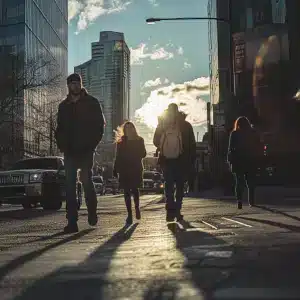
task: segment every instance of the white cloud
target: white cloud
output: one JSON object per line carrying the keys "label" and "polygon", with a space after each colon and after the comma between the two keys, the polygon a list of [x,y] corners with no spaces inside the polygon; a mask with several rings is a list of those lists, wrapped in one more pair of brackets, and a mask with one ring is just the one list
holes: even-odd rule
{"label": "white cloud", "polygon": [[100,16],[120,12],[126,9],[129,4],[131,4],[131,0],[85,0],[84,2],[79,0],[69,0],[68,10],[69,18],[68,16],[69,22],[76,17],[78,17],[77,28],[78,31],[84,30]]}
{"label": "white cloud", "polygon": [[163,80],[162,82],[161,78],[157,78],[154,80],[150,80],[146,81],[144,85],[143,84],[143,88],[148,88],[155,87],[160,85],[167,84],[169,83],[169,79],[165,78],[164,82]]}
{"label": "white cloud", "polygon": [[184,62],[184,69],[192,68],[191,67],[192,65],[187,62]]}
{"label": "white cloud", "polygon": [[206,123],[206,103],[201,97],[205,95],[209,95],[209,77],[201,77],[191,81],[180,84],[172,83],[168,86],[156,89],[152,91],[145,104],[135,112],[136,119],[144,123],[151,128],[156,127],[158,117],[167,107],[171,103],[177,103],[182,111],[188,114],[187,120],[194,126],[199,126]]}
{"label": "white cloud", "polygon": [[131,54],[131,64],[134,65],[143,65],[144,63],[144,59],[159,60],[168,60],[174,58],[174,54],[171,52],[169,52],[162,47],[158,48],[157,47],[153,47],[152,51],[149,51],[149,50],[145,43],[141,43],[137,48],[130,48]]}
{"label": "white cloud", "polygon": [[159,78],[154,79],[156,80],[150,80],[146,81],[143,87],[146,88],[157,86],[162,84],[161,79]]}
{"label": "white cloud", "polygon": [[184,54],[184,50],[183,47],[180,46],[177,51],[177,52],[179,55],[183,55]]}

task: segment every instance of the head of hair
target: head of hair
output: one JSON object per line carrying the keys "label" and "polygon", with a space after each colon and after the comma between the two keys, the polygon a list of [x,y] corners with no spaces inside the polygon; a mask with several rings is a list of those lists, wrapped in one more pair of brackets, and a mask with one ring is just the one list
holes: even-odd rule
{"label": "head of hair", "polygon": [[239,130],[244,131],[252,129],[251,123],[250,122],[248,118],[244,116],[241,116],[237,118],[234,124],[234,126],[233,131],[237,131]]}
{"label": "head of hair", "polygon": [[129,121],[125,121],[121,126],[119,126],[115,132],[115,143],[119,143],[122,142],[127,135],[127,128],[130,127],[134,130],[133,131],[134,135],[138,138],[139,134],[138,136],[137,130],[133,122]]}

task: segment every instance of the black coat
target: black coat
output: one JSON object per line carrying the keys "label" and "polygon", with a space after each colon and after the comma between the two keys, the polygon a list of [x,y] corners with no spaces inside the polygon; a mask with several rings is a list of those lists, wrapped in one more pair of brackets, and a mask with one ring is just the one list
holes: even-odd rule
{"label": "black coat", "polygon": [[228,151],[227,156],[227,160],[231,166],[232,173],[251,173],[255,172],[263,156],[263,145],[260,141],[259,135],[252,129],[247,132],[239,131],[241,130],[234,131],[230,134],[229,141]]}
{"label": "black coat", "polygon": [[143,186],[143,165],[142,161],[145,156],[146,158],[146,151],[144,141],[140,136],[137,140],[130,140],[123,138],[121,142],[117,143],[116,150],[116,155],[114,167],[114,173],[117,173],[119,176],[119,183],[121,189],[130,189],[139,188]]}
{"label": "black coat", "polygon": [[[179,122],[180,129],[182,137],[182,153],[178,160],[182,167],[183,175],[186,180],[193,171],[194,173],[194,169],[196,157],[196,143],[193,128],[189,122],[185,120],[186,118],[186,114],[179,112],[177,117]],[[158,125],[155,132],[153,140],[154,145],[159,149],[160,145],[161,138],[165,131],[164,121],[162,119]],[[160,155],[159,160],[162,168],[164,168],[164,158]]]}
{"label": "black coat", "polygon": [[98,100],[90,95],[83,89],[79,100],[75,103],[71,102],[69,97],[60,103],[58,111],[57,122],[57,126],[55,134],[57,145],[60,151],[67,155],[85,154],[94,151],[98,144],[101,140],[103,135],[105,122],[101,106]]}

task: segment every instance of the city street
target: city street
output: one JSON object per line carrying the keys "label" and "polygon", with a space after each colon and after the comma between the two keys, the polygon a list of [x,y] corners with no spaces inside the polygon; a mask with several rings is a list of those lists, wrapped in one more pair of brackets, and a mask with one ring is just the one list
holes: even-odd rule
{"label": "city street", "polygon": [[0,251],[1,300],[54,300],[70,299],[74,300],[125,299],[164,299],[168,300],[177,299],[299,299],[299,285],[300,257],[299,253],[300,209],[296,202],[288,205],[270,204],[249,208],[245,202],[243,210],[237,210],[234,202],[231,198],[217,199],[207,199],[185,198],[183,213],[186,220],[180,224],[166,224],[164,206],[161,200],[161,195],[146,195],[141,198],[142,220],[127,228],[123,228],[126,216],[122,196],[109,196],[99,197],[99,224],[94,228],[88,227],[86,206],[80,209],[80,233],[65,236],[61,233],[65,223],[65,209],[55,212],[46,212],[38,208],[31,211],[26,211],[18,207],[3,206],[0,210]]}

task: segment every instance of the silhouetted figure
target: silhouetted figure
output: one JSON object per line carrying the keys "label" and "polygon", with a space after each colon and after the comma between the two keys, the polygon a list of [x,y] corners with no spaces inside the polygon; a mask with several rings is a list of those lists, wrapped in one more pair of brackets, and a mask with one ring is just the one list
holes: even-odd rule
{"label": "silhouetted figure", "polygon": [[143,186],[143,166],[142,159],[147,156],[143,138],[139,136],[133,123],[128,121],[121,126],[116,133],[116,155],[113,173],[115,177],[119,177],[119,187],[124,190],[124,195],[128,216],[126,220],[126,225],[131,225],[133,222],[131,196],[133,196],[135,207],[136,219],[141,219],[139,195],[139,188]]}
{"label": "silhouetted figure", "polygon": [[245,186],[246,185],[248,189],[248,201],[250,206],[254,205],[255,176],[263,151],[263,145],[261,144],[259,136],[252,127],[249,121],[246,117],[239,117],[235,122],[233,131],[230,133],[229,144],[227,160],[231,166],[231,170],[235,177],[235,191],[237,200],[238,208],[242,209],[242,198]]}
{"label": "silhouetted figure", "polygon": [[79,74],[71,74],[67,79],[68,89],[69,93],[66,99],[60,103],[58,111],[57,124],[55,135],[58,148],[64,155],[64,160],[66,176],[66,188],[67,214],[68,224],[64,229],[65,233],[72,233],[78,231],[78,206],[76,192],[76,186],[77,170],[81,168],[81,178],[86,198],[88,213],[88,221],[91,226],[96,225],[98,220],[97,215],[97,199],[92,178],[92,169],[94,162],[94,153],[95,149],[102,138],[104,129],[104,118],[101,106],[98,100],[87,93],[87,92],[82,86],[82,81]]}
{"label": "silhouetted figure", "polygon": [[[188,180],[190,171],[194,167],[196,156],[196,143],[193,129],[190,123],[186,121],[186,114],[179,112],[178,107],[175,103],[171,103],[165,113],[160,119],[154,135],[153,143],[159,150],[159,163],[164,173],[166,202],[166,209],[167,213],[166,218],[167,222],[171,222],[177,219],[177,221],[181,221],[183,217],[181,213],[182,203],[184,195],[184,183]],[[176,186],[176,197],[174,197],[174,186]]]}

